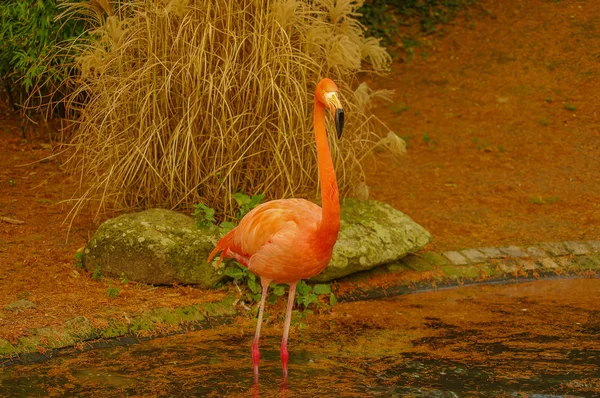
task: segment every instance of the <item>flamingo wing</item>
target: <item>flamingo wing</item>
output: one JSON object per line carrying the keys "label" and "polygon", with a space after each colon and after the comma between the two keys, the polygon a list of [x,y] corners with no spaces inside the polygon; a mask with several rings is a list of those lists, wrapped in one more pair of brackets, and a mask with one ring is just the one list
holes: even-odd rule
{"label": "flamingo wing", "polygon": [[[223,257],[232,257],[262,277],[279,282],[298,271],[298,265],[302,257],[310,251],[310,238],[317,229],[321,221],[321,207],[309,201],[301,199],[284,199],[271,201],[258,206],[248,213],[242,220],[240,224],[219,241],[210,258],[219,251],[223,250]],[[310,261],[305,264],[310,267]]]}

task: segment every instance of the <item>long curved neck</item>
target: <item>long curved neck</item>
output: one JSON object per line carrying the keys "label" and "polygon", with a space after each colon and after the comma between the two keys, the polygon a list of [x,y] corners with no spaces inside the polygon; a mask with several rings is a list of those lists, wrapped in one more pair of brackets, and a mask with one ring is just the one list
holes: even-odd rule
{"label": "long curved neck", "polygon": [[[315,99],[314,114],[314,125],[318,162],[322,202],[322,221],[318,231],[319,237],[324,244],[329,243],[333,244],[337,238],[340,225],[340,208],[338,188],[336,176],[327,139],[325,124],[325,106],[319,101]],[[328,241],[333,240],[333,243]]]}

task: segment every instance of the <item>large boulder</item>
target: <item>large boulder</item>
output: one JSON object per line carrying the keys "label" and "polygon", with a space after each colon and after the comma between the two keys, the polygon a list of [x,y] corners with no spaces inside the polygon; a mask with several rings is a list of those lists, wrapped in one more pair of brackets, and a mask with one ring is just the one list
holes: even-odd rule
{"label": "large boulder", "polygon": [[364,201],[352,199],[347,199],[342,202],[341,211],[341,224],[339,236],[334,248],[332,258],[327,268],[320,274],[311,279],[315,281],[324,282],[357,272],[367,270],[379,265],[393,262],[411,253],[421,250],[431,240],[431,235],[425,229],[403,213],[386,204],[372,200]]}
{"label": "large boulder", "polygon": [[151,209],[141,212],[122,215],[104,222],[84,249],[83,265],[89,271],[99,270],[104,276],[119,277],[123,274],[127,279],[154,285],[160,285],[177,283],[184,284],[194,284],[204,287],[212,287],[223,278],[222,272],[218,272],[213,265],[206,263],[207,255],[214,247],[220,236],[219,228],[197,228],[194,218],[173,211],[161,209]]}
{"label": "large boulder", "polygon": [[[223,273],[215,268],[215,264],[206,264],[206,258],[222,234],[219,228],[197,228],[192,217],[169,210],[151,209],[142,212],[122,215],[104,222],[84,249],[83,265],[87,270],[93,272],[97,270],[103,275],[117,277],[124,275],[127,279],[154,285],[173,284],[194,284],[204,287],[211,287],[223,279]],[[372,268],[378,265],[395,261],[410,253],[418,251],[428,243],[431,234],[400,211],[380,202],[347,199],[342,202],[340,232],[329,266],[312,280],[323,282]]]}

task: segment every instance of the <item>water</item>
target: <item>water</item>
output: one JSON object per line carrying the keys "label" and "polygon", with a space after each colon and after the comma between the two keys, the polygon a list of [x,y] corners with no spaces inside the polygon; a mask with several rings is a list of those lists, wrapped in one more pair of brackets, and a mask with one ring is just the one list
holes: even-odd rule
{"label": "water", "polygon": [[339,304],[332,313],[309,318],[308,323],[293,330],[290,339],[290,376],[286,383],[282,383],[279,359],[281,322],[267,323],[261,343],[261,375],[258,385],[254,385],[250,353],[253,325],[245,321],[207,331],[199,331],[147,341],[142,344],[94,350],[74,355],[56,357],[46,362],[5,368],[0,374],[0,395],[14,397],[57,396],[182,396],[389,397],[399,396],[440,397],[494,396],[539,398],[556,397],[600,397],[600,279],[544,281],[509,286],[480,286],[410,295],[384,300]]}

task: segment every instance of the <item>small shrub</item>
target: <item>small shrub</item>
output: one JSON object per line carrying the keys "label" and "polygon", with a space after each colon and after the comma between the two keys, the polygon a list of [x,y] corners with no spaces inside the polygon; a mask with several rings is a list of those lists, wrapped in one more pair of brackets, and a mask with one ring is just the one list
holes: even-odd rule
{"label": "small shrub", "polygon": [[83,252],[76,252],[74,256],[75,262],[75,267],[81,269],[83,268],[83,259],[84,255]]}
{"label": "small shrub", "polygon": [[100,264],[93,270],[93,271],[91,276],[93,280],[100,281],[103,277]]}
{"label": "small shrub", "polygon": [[191,214],[195,216],[197,227],[202,228],[211,227],[209,226],[214,225],[215,221],[216,221],[214,216],[215,212],[214,208],[210,208],[202,203],[197,203],[199,204],[194,205],[194,212]]}
{"label": "small shrub", "polygon": [[[474,0],[367,0],[358,10],[361,15],[361,23],[366,26],[368,34],[382,39],[383,43],[388,46],[396,44],[400,31],[399,27],[410,24],[411,21],[417,21],[422,32],[426,34],[434,33],[440,25],[449,23],[456,15],[458,11],[472,4],[476,1]],[[410,35],[400,38],[409,54],[415,43]]]}
{"label": "small shrub", "polygon": [[11,102],[16,105],[37,105],[60,101],[65,94],[63,83],[70,75],[76,53],[68,53],[60,50],[57,44],[83,38],[84,24],[81,19],[59,20],[60,11],[56,0],[22,0],[18,1],[0,1],[0,77],[4,82]]}
{"label": "small shrub", "polygon": [[109,287],[107,290],[107,296],[110,298],[115,298],[119,296],[120,292],[119,288],[113,287]]}

